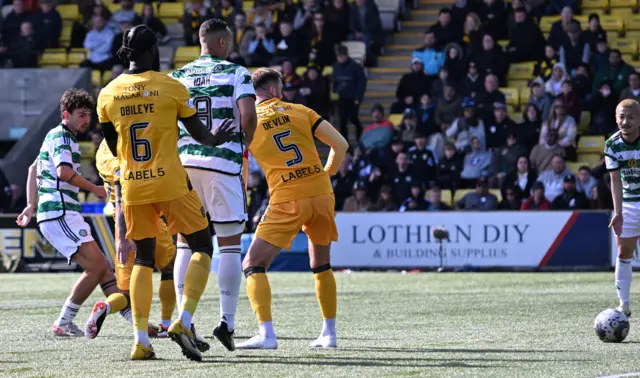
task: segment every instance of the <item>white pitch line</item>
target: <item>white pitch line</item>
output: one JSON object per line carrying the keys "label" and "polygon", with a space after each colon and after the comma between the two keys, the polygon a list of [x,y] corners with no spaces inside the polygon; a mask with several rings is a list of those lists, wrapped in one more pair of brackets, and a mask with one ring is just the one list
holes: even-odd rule
{"label": "white pitch line", "polygon": [[596,377],[594,378],[614,378],[633,377],[640,377],[640,372],[632,372],[628,373],[620,374],[604,376]]}

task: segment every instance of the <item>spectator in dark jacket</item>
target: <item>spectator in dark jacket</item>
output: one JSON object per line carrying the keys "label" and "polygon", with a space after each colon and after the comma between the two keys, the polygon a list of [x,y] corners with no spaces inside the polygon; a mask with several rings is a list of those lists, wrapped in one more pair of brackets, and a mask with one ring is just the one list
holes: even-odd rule
{"label": "spectator in dark jacket", "polygon": [[582,103],[584,102],[588,102],[592,91],[592,84],[588,66],[584,64],[579,64],[576,70],[576,76],[572,79],[573,89],[576,94]]}
{"label": "spectator in dark jacket", "polygon": [[518,142],[527,148],[527,156],[538,142],[539,137],[542,126],[541,114],[540,111],[536,105],[529,103],[526,107],[523,113],[523,121],[519,123],[515,129]]}
{"label": "spectator in dark jacket", "polygon": [[507,26],[507,8],[502,0],[484,0],[479,6],[479,15],[481,18],[485,32],[491,35],[496,40],[508,39]]}
{"label": "spectator in dark jacket", "polygon": [[573,117],[578,124],[580,121],[581,111],[580,100],[576,93],[573,90],[573,86],[571,81],[565,80],[562,85],[561,94],[557,97],[563,100],[567,114]]}
{"label": "spectator in dark jacket", "polygon": [[421,183],[423,187],[426,187],[428,183],[436,179],[437,163],[437,159],[433,151],[427,148],[427,137],[421,133],[416,133],[414,140],[416,145],[408,149],[408,153],[411,163],[413,175],[415,180]]}
{"label": "spectator in dark jacket", "polygon": [[436,104],[426,92],[420,96],[420,101],[416,109],[416,117],[418,124],[418,129],[422,130],[425,135],[431,136],[431,134],[439,132],[440,130],[439,126],[436,124],[435,119]]}
{"label": "spectator in dark jacket", "polygon": [[581,30],[580,25],[577,21],[572,21],[569,25],[567,32],[569,38],[563,43],[559,49],[560,62],[564,64],[568,73],[571,76],[575,75],[575,70],[579,64],[588,64],[591,57],[591,50],[589,42]]}
{"label": "spectator in dark jacket", "polygon": [[442,8],[439,13],[437,22],[428,29],[435,34],[437,42],[437,48],[443,49],[447,44],[460,41],[460,25],[452,22],[452,13],[450,8]]}
{"label": "spectator in dark jacket", "polygon": [[14,38],[9,45],[9,52],[15,68],[36,68],[38,64],[38,56],[42,50],[41,44],[30,22],[23,22],[21,26],[21,31],[20,35]]}
{"label": "spectator in dark jacket", "polygon": [[485,33],[482,39],[482,48],[472,53],[471,59],[477,62],[480,70],[480,74],[485,75],[495,74],[501,85],[506,85],[506,76],[509,66],[508,56],[504,52],[501,46],[495,43],[494,38],[489,34]]}
{"label": "spectator in dark jacket", "polygon": [[382,24],[378,7],[373,0],[357,0],[351,4],[349,23],[350,35],[350,39],[364,42],[369,48],[371,43],[381,47],[384,39],[384,33],[382,28]]}
{"label": "spectator in dark jacket", "polygon": [[569,174],[564,177],[563,192],[552,201],[552,210],[578,210],[589,209],[589,204],[586,196],[581,192],[577,191],[576,186],[576,178],[574,174]]}
{"label": "spectator in dark jacket", "polygon": [[498,206],[498,210],[520,210],[522,204],[521,200],[518,196],[518,192],[512,187],[507,187],[503,194],[503,199]]}
{"label": "spectator in dark jacket", "polygon": [[388,185],[383,185],[380,190],[378,198],[375,204],[371,206],[370,211],[385,212],[393,212],[398,211],[398,205],[394,202],[393,197],[392,188]]}
{"label": "spectator in dark jacket", "polygon": [[523,202],[530,194],[537,180],[537,173],[530,168],[529,160],[527,156],[520,156],[517,161],[516,166],[508,173],[503,181],[502,189],[503,193],[508,187],[515,188],[517,195]]}
{"label": "spectator in dark jacket", "polygon": [[195,0],[191,3],[191,7],[190,11],[185,11],[183,19],[184,36],[186,45],[191,46],[199,45],[199,29],[202,23],[209,19],[213,18],[213,15],[210,9],[203,6],[201,0]]}
{"label": "spectator in dark jacket", "polygon": [[492,178],[489,180],[494,182],[493,187],[501,187],[508,173],[512,171],[516,165],[519,158],[527,153],[526,148],[522,145],[517,143],[516,134],[511,131],[506,133],[505,145],[494,149],[491,166],[491,172]]}
{"label": "spectator in dark jacket", "polygon": [[300,92],[304,99],[304,104],[319,113],[324,118],[328,120],[331,106],[330,93],[330,82],[327,77],[322,76],[318,67],[314,65],[310,65],[302,80]]}
{"label": "spectator in dark jacket", "polygon": [[598,72],[604,68],[608,66],[609,57],[610,51],[606,40],[598,40],[596,43],[596,47],[593,53],[591,61],[592,70],[594,74]]}
{"label": "spectator in dark jacket", "polygon": [[607,41],[607,33],[600,24],[600,20],[599,15],[595,13],[591,13],[589,16],[589,22],[587,30],[585,30],[584,35],[586,39],[590,45],[591,51],[595,50],[597,42],[600,40]]}
{"label": "spectator in dark jacket", "polygon": [[219,5],[213,13],[214,18],[220,19],[224,21],[228,24],[232,24],[234,22],[235,18],[236,11],[233,5],[233,2],[229,0],[220,0]]}
{"label": "spectator in dark jacket", "polygon": [[362,126],[359,117],[359,106],[363,99],[366,88],[366,77],[363,68],[356,62],[349,58],[347,48],[343,46],[339,46],[337,50],[337,61],[333,66],[333,91],[338,94],[338,106],[340,129],[343,136],[348,137],[347,128],[348,121],[351,121],[356,127],[358,140],[362,131]]}
{"label": "spectator in dark jacket", "polygon": [[573,10],[569,7],[564,7],[560,13],[561,19],[552,24],[552,26],[548,40],[551,45],[557,50],[569,39],[567,32],[569,25],[572,21],[576,21],[573,17]]}
{"label": "spectator in dark jacket", "polygon": [[325,18],[325,22],[327,29],[332,31],[332,40],[334,44],[344,41],[348,38],[349,32],[350,6],[345,0],[332,0],[328,7],[325,10],[324,14]]}
{"label": "spectator in dark jacket", "polygon": [[551,45],[546,45],[544,52],[544,57],[538,61],[534,69],[534,77],[539,77],[544,82],[550,79],[553,73],[553,69],[556,64],[560,62],[560,57],[557,53],[556,49]]}
{"label": "spectator in dark jacket", "polygon": [[524,8],[519,8],[514,10],[514,24],[509,31],[509,38],[510,42],[506,49],[511,63],[515,63],[533,61],[538,61],[543,55],[544,43],[544,37],[538,25],[530,18],[528,18]]}
{"label": "spectator in dark jacket", "polygon": [[449,80],[451,80],[456,87],[459,87],[467,71],[467,65],[464,60],[463,51],[462,47],[456,43],[451,43],[446,46],[444,50],[445,54],[445,62],[443,67],[446,68],[449,74]]}
{"label": "spectator in dark jacket", "polygon": [[460,177],[463,166],[463,159],[457,152],[455,144],[447,142],[444,147],[444,157],[438,161],[437,168],[436,181],[441,188],[455,190],[459,187]]}
{"label": "spectator in dark jacket", "polygon": [[423,71],[423,63],[421,59],[415,56],[411,61],[412,65],[412,71],[402,76],[398,84],[396,91],[396,95],[397,101],[392,104],[391,109],[391,113],[402,113],[407,107],[414,107],[418,104],[420,97],[427,89],[431,87],[431,81]]}
{"label": "spectator in dark jacket", "polygon": [[400,152],[396,158],[396,170],[395,174],[391,176],[389,184],[391,184],[393,192],[393,196],[396,203],[402,203],[410,194],[410,189],[413,179],[410,170],[411,170],[409,156],[404,152]]}
{"label": "spectator in dark jacket", "polygon": [[311,49],[309,57],[309,61],[312,62],[321,67],[335,63],[335,51],[334,46],[335,42],[331,35],[332,31],[328,29],[324,21],[324,16],[322,12],[318,11],[313,13],[313,23],[310,27],[310,45]]}
{"label": "spectator in dark jacket", "polygon": [[33,21],[38,38],[42,43],[42,48],[55,48],[59,46],[59,41],[62,29],[62,20],[60,14],[55,8],[52,0],[40,0],[40,7],[41,11],[37,13],[33,16]]}
{"label": "spectator in dark jacket", "polygon": [[436,124],[445,129],[454,121],[460,112],[462,102],[462,98],[458,96],[453,86],[449,85],[444,88],[444,96],[438,100],[436,108],[435,119]]}
{"label": "spectator in dark jacket", "polygon": [[613,203],[611,193],[607,187],[605,183],[601,182],[592,188],[591,194],[590,205],[590,209],[597,210],[613,210]]}
{"label": "spectator in dark jacket", "polygon": [[486,132],[486,145],[488,150],[494,150],[504,145],[507,133],[515,131],[516,126],[515,122],[508,116],[506,104],[498,102],[494,104],[494,112],[493,122],[486,123],[488,126]]}
{"label": "spectator in dark jacket", "polygon": [[279,25],[280,36],[274,40],[275,44],[275,49],[274,58],[271,63],[273,65],[281,64],[285,60],[290,60],[295,66],[306,65],[308,60],[309,52],[309,44],[303,41],[303,36],[298,32],[295,33],[291,22],[287,21],[281,21]]}
{"label": "spectator in dark jacket", "polygon": [[155,15],[154,7],[152,3],[145,3],[142,10],[142,23],[146,25],[156,34],[158,38],[161,43],[165,43],[169,40],[167,29],[164,23],[158,18]]}
{"label": "spectator in dark jacket", "polygon": [[350,169],[351,160],[350,156],[346,156],[339,167],[337,174],[332,176],[331,180],[335,198],[335,208],[337,211],[341,211],[345,200],[351,195],[353,186],[357,177]]}
{"label": "spectator in dark jacket", "polygon": [[477,94],[483,90],[484,82],[484,77],[479,73],[478,64],[472,60],[468,62],[468,70],[465,77],[462,81],[461,85],[461,93],[464,97],[469,96],[476,99]]}
{"label": "spectator in dark jacket", "polygon": [[505,103],[506,99],[503,93],[499,89],[499,84],[497,76],[493,74],[490,74],[485,77],[484,84],[484,89],[476,95],[475,101],[480,109],[479,115],[485,122],[485,124],[489,123],[493,115],[494,103]]}
{"label": "spectator in dark jacket", "polygon": [[488,191],[489,185],[488,181],[486,177],[481,177],[477,179],[476,187],[476,191],[468,193],[456,203],[456,208],[464,210],[489,211],[497,209],[498,205],[497,197]]}
{"label": "spectator in dark jacket", "polygon": [[606,81],[602,83],[602,84],[598,92],[592,97],[591,101],[587,104],[586,108],[591,111],[591,123],[589,129],[589,135],[608,135],[614,132],[617,128],[615,117],[611,117],[615,112],[618,101],[618,99],[612,89],[610,82]]}
{"label": "spectator in dark jacket", "polygon": [[17,40],[17,39],[21,33],[21,26],[23,22],[30,22],[32,18],[30,14],[26,11],[22,0],[13,0],[12,5],[12,9],[6,16],[2,22],[2,26],[1,31],[2,39],[6,44],[11,44],[13,40]]}
{"label": "spectator in dark jacket", "polygon": [[629,76],[629,86],[621,92],[619,100],[621,101],[627,99],[631,99],[636,101],[640,101],[640,74],[637,72],[632,72]]}
{"label": "spectator in dark jacket", "polygon": [[597,90],[601,86],[603,82],[607,81],[611,82],[613,90],[618,94],[627,86],[629,75],[636,70],[624,61],[620,51],[615,49],[609,51],[609,60],[607,65],[596,72],[594,83],[594,90]]}
{"label": "spectator in dark jacket", "polygon": [[400,212],[423,211],[427,210],[428,202],[424,198],[425,196],[422,187],[422,183],[418,181],[411,182],[410,195],[408,198],[403,201],[399,209]]}

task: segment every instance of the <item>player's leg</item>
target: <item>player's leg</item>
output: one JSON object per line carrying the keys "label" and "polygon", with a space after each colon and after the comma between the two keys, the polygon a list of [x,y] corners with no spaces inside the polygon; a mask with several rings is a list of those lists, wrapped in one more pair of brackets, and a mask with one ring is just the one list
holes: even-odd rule
{"label": "player's leg", "polygon": [[157,337],[167,337],[166,331],[171,324],[171,319],[176,303],[176,294],[174,282],[174,276],[173,271],[176,252],[176,247],[172,237],[169,233],[165,223],[162,219],[158,219],[158,224],[161,231],[157,238],[156,252],[155,255],[156,267],[161,273],[161,279],[158,293],[159,295],[161,310],[161,318],[160,331]]}
{"label": "player's leg", "polygon": [[256,231],[255,237],[243,262],[243,269],[247,282],[247,292],[250,302],[259,322],[259,334],[246,341],[235,345],[240,349],[277,349],[276,335],[272,323],[271,300],[271,290],[266,271],[281,249],[289,249],[294,238],[301,226],[299,201],[290,202],[270,205]]}
{"label": "player's leg", "polygon": [[616,261],[615,276],[615,283],[620,303],[619,309],[629,316],[631,314],[630,305],[630,292],[632,277],[632,260],[634,252],[637,247],[638,238],[640,235],[640,227],[637,226],[640,222],[640,210],[635,203],[623,203],[623,207],[622,212],[624,221],[622,231],[620,236],[616,236],[616,242],[618,249],[618,256]]}
{"label": "player's leg", "polygon": [[336,281],[330,263],[330,245],[332,241],[337,241],[337,228],[335,224],[335,215],[334,211],[335,199],[332,193],[308,198],[313,215],[303,227],[303,231],[309,236],[310,266],[314,274],[316,294],[323,319],[323,325],[321,333],[317,340],[311,343],[311,347],[320,347],[325,348],[337,346],[336,331],[337,297]]}

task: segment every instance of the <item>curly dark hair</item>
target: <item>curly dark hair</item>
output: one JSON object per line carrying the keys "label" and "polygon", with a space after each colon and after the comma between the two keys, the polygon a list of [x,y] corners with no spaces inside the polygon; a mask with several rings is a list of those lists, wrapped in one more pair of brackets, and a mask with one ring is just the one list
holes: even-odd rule
{"label": "curly dark hair", "polygon": [[60,102],[60,108],[61,114],[66,111],[70,113],[77,109],[84,109],[93,110],[95,106],[94,101],[92,97],[88,92],[83,89],[74,88],[70,88],[65,91],[62,96]]}
{"label": "curly dark hair", "polygon": [[252,81],[255,88],[262,87],[268,84],[282,80],[282,74],[278,71],[274,69],[268,68],[261,68],[253,73],[252,77]]}

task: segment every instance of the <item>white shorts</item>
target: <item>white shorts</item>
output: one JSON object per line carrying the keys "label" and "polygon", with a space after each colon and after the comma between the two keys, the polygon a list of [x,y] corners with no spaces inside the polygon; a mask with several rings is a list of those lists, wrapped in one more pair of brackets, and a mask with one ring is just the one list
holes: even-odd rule
{"label": "white shorts", "polygon": [[244,223],[248,220],[247,213],[246,197],[242,176],[232,176],[206,170],[186,168],[192,186],[198,194],[213,224],[216,235],[223,237],[241,234],[244,230]]}
{"label": "white shorts", "polygon": [[77,213],[69,213],[58,219],[42,222],[38,226],[43,235],[55,249],[68,259],[69,263],[72,257],[78,250],[82,244],[94,241],[91,232],[90,226],[85,222],[83,217]]}
{"label": "white shorts", "polygon": [[623,224],[622,231],[620,237],[623,238],[629,238],[633,237],[640,236],[640,202],[623,202],[622,212],[623,218]]}

